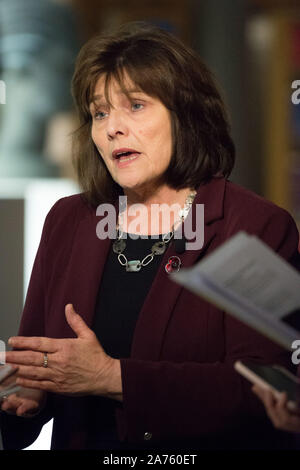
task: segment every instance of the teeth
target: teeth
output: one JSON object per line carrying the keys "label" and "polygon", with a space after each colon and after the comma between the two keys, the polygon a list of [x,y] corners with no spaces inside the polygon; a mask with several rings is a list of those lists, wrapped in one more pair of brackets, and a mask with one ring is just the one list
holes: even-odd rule
{"label": "teeth", "polygon": [[128,151],[129,152],[121,152],[117,154],[117,157],[124,156],[122,155],[127,156],[129,155],[133,152]]}
{"label": "teeth", "polygon": [[119,159],[119,161],[127,161],[132,160],[137,158],[137,156],[135,155],[133,156],[127,156],[129,157],[125,156],[121,156]]}

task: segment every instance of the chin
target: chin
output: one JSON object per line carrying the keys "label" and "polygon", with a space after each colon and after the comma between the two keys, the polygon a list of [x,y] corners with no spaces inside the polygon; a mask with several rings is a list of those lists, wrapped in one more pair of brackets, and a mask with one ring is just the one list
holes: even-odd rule
{"label": "chin", "polygon": [[145,184],[145,182],[137,181],[118,181],[118,184],[125,190],[135,190],[142,189]]}

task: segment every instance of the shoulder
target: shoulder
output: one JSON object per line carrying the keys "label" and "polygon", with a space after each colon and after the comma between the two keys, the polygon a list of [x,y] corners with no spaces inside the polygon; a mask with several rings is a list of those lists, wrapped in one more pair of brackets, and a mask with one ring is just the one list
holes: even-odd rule
{"label": "shoulder", "polygon": [[93,212],[93,207],[89,206],[85,198],[83,193],[79,193],[59,199],[51,208],[48,215],[52,215],[54,212],[56,216],[60,215],[74,214],[75,213],[79,216],[86,216]]}
{"label": "shoulder", "polygon": [[239,206],[241,207],[246,204],[247,208],[255,207],[255,209],[259,209],[268,211],[273,211],[282,210],[277,205],[254,192],[240,185],[229,180],[226,180],[225,200],[231,204],[234,203],[237,207]]}
{"label": "shoulder", "polygon": [[248,220],[252,224],[264,222],[271,218],[277,218],[288,221],[293,219],[287,210],[278,206],[272,202],[245,188],[237,184],[227,180],[224,198],[224,210],[225,216],[231,216],[235,222]]}
{"label": "shoulder", "polygon": [[81,193],[59,199],[51,208],[46,217],[43,230],[43,237],[46,241],[50,238],[52,233],[65,232],[63,233],[73,232],[77,225],[85,218],[92,217],[95,212],[91,206],[89,206],[85,199],[83,194]]}
{"label": "shoulder", "polygon": [[243,230],[250,234],[258,236],[275,249],[279,249],[282,244],[290,245],[297,247],[299,240],[299,236],[296,224],[289,212],[282,208],[251,191],[227,180],[224,195],[224,219],[227,236],[230,236],[240,230]]}

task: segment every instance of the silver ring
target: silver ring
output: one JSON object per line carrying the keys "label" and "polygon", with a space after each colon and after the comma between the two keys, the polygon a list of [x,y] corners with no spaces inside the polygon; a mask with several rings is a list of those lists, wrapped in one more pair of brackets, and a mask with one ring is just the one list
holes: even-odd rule
{"label": "silver ring", "polygon": [[9,397],[7,395],[3,395],[2,398],[2,400],[5,400]]}
{"label": "silver ring", "polygon": [[48,367],[48,355],[46,351],[43,356],[43,367],[46,368]]}

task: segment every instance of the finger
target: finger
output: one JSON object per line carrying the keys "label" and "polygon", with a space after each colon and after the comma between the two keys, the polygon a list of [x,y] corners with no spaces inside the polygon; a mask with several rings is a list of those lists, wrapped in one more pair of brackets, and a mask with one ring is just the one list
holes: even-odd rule
{"label": "finger", "polygon": [[19,397],[15,394],[11,394],[11,395],[4,399],[1,405],[1,409],[4,411],[8,412],[15,413],[15,412],[17,408],[21,403],[21,401]]}
{"label": "finger", "polygon": [[255,385],[252,389],[255,394],[260,398],[264,405],[267,413],[273,422],[275,406],[274,403],[274,397],[271,391],[271,390]]}
{"label": "finger", "polygon": [[1,408],[3,412],[4,410],[6,413],[20,416],[24,416],[26,414],[31,415],[37,411],[41,407],[37,400],[24,397],[17,394],[13,394],[8,397],[3,404]]}
{"label": "finger", "polygon": [[268,408],[271,410],[273,410],[276,404],[277,400],[275,396],[271,390],[269,389],[265,389],[264,392],[264,402],[267,408]]}
{"label": "finger", "polygon": [[12,337],[8,340],[8,344],[14,348],[28,350],[44,352],[44,351],[51,352],[55,352],[58,350],[59,340],[43,337],[26,337],[18,336],[16,337]]}
{"label": "finger", "polygon": [[268,389],[258,385],[254,385],[252,388],[252,390],[260,399],[263,403],[266,408],[271,407],[272,407],[273,401],[272,393],[271,393],[270,389]]}
{"label": "finger", "polygon": [[288,410],[287,405],[287,401],[288,401],[286,393],[281,393],[278,397],[277,401],[274,408],[275,408],[276,415],[279,422],[282,426],[286,426],[286,423],[288,423],[292,415],[292,413]]}
{"label": "finger", "polygon": [[67,304],[65,308],[65,313],[66,319],[69,325],[75,333],[76,333],[77,337],[85,338],[89,338],[94,335],[94,334],[90,328],[88,327],[84,321],[81,316],[76,313],[72,304]]}
{"label": "finger", "polygon": [[19,407],[17,408],[16,413],[19,416],[29,415],[28,416],[35,414],[39,408],[40,408],[38,403],[31,401],[23,401]]}
{"label": "finger", "polygon": [[268,406],[266,406],[266,410],[268,415],[276,428],[287,431],[294,432],[300,432],[300,416],[288,410],[287,405],[288,400],[286,392],[277,397],[275,399],[273,393],[273,401],[271,405],[268,400]]}
{"label": "finger", "polygon": [[29,365],[42,366],[43,364],[43,353],[41,352],[34,351],[30,351],[24,350],[26,351],[8,351],[6,354],[6,360],[8,364]]}
{"label": "finger", "polygon": [[285,403],[286,403],[286,397],[279,397],[279,395],[275,395],[271,390],[266,390],[265,397],[265,402],[266,412],[276,428],[281,429],[285,429],[285,424],[288,418],[288,414]]}
{"label": "finger", "polygon": [[56,384],[50,380],[37,380],[25,379],[22,378],[18,379],[19,384],[26,388],[30,388],[32,389],[45,391],[52,392],[58,392]]}
{"label": "finger", "polygon": [[264,390],[260,387],[258,385],[254,385],[252,388],[253,393],[255,393],[263,402],[264,400]]}
{"label": "finger", "polygon": [[1,411],[3,411],[9,414],[15,414],[16,410],[16,408],[11,405],[6,401],[8,400],[5,400],[1,405]]}
{"label": "finger", "polygon": [[16,385],[26,386],[22,383],[22,379],[43,380],[48,379],[52,380],[53,372],[50,367],[45,368],[43,367],[29,366],[21,365],[19,368],[18,376],[16,380]]}
{"label": "finger", "polygon": [[289,412],[296,416],[300,417],[300,412],[299,403],[295,402],[292,402],[288,401],[287,406],[287,410],[288,408]]}
{"label": "finger", "polygon": [[287,396],[286,392],[282,392],[278,397],[277,401],[276,406],[281,409],[286,407],[287,403]]}

